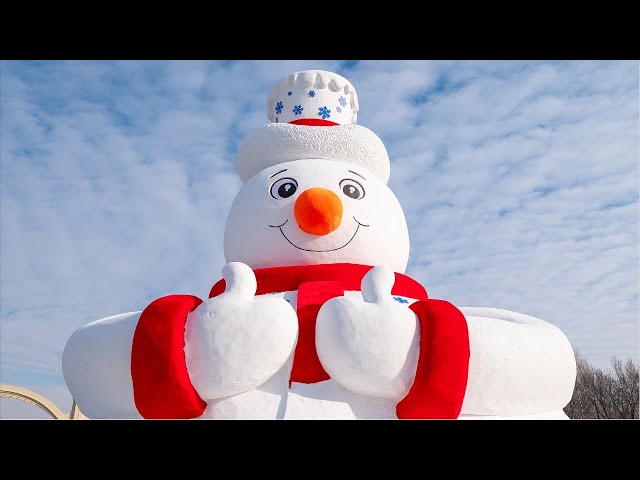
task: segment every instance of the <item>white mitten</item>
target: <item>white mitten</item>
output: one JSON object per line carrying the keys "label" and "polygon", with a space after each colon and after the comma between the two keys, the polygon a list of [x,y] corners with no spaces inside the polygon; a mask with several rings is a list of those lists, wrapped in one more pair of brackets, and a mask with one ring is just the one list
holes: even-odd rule
{"label": "white mitten", "polygon": [[387,267],[377,266],[369,271],[362,280],[361,289],[364,301],[356,298],[336,297],[323,304],[317,316],[316,331],[316,345],[318,356],[324,368],[332,379],[348,390],[365,395],[400,400],[408,393],[415,375],[419,351],[419,330],[417,317],[413,311],[395,301],[390,293],[396,278],[394,272]]}
{"label": "white mitten", "polygon": [[253,271],[245,263],[231,262],[223,267],[222,273],[226,283],[225,292],[202,303],[188,316],[185,329],[185,353],[187,368],[192,384],[200,396],[206,401],[234,395],[254,389],[264,383],[281,369],[294,350],[297,338],[298,325],[296,313],[286,300],[274,297],[255,297],[257,284]]}

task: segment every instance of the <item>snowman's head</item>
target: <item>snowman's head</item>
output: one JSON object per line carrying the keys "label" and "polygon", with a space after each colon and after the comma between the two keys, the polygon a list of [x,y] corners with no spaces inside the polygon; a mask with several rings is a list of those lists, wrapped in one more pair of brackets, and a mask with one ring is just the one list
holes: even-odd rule
{"label": "snowman's head", "polygon": [[370,171],[363,167],[326,159],[304,159],[287,162],[263,169],[245,183],[232,204],[225,229],[224,248],[227,262],[240,261],[254,268],[329,263],[352,263],[368,265],[384,265],[402,274],[405,270],[409,253],[409,240],[406,222],[401,206],[392,191]]}
{"label": "snowman's head", "polygon": [[237,170],[244,184],[234,201],[229,212],[224,237],[225,260],[243,262],[253,268],[330,263],[352,263],[376,266],[384,265],[399,273],[404,273],[408,261],[409,243],[406,221],[398,200],[386,184],[390,173],[390,163],[384,144],[374,132],[356,124],[358,105],[355,89],[345,78],[330,72],[314,70],[290,74],[275,84],[268,96],[267,114],[272,122],[255,130],[240,144],[236,161]]}

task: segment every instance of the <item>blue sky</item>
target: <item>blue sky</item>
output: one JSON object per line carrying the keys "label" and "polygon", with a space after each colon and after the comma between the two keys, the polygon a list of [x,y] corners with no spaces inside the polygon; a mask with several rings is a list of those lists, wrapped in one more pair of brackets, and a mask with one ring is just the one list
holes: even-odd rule
{"label": "blue sky", "polygon": [[[423,283],[432,298],[444,298],[457,305],[504,308],[535,316],[561,327],[576,350],[598,367],[607,367],[611,356],[639,359],[639,91],[639,70],[637,61],[240,61],[1,61],[0,66],[0,382],[36,389],[67,411],[72,404],[61,373],[61,353],[72,331],[100,317],[141,309],[158,296],[185,292],[205,298],[224,265],[222,243],[227,211],[241,183],[234,170],[236,148],[245,135],[266,122],[265,97],[272,84],[288,73],[306,69],[331,70],[348,78],[357,89],[360,106],[358,123],[376,132],[385,143],[392,162],[389,185],[404,206],[412,242],[408,274]],[[0,402],[0,418],[42,417],[32,407],[6,398]]]}

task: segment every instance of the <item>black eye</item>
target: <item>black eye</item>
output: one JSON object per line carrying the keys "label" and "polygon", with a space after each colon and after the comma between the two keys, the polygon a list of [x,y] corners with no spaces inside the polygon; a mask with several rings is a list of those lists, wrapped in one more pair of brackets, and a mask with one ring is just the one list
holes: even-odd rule
{"label": "black eye", "polygon": [[270,192],[271,196],[276,199],[283,199],[291,197],[296,191],[298,186],[297,181],[291,178],[281,178],[271,185]]}
{"label": "black eye", "polygon": [[355,199],[362,199],[365,195],[365,191],[361,184],[355,180],[349,179],[344,179],[340,181],[339,185],[343,193],[349,197]]}

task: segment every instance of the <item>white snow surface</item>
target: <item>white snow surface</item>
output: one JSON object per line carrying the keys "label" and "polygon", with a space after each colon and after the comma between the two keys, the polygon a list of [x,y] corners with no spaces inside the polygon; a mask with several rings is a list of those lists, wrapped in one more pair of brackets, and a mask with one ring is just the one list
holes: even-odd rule
{"label": "white snow surface", "polygon": [[[303,118],[321,118],[319,112],[323,107],[327,108],[328,117],[325,119],[338,124],[357,124],[357,113],[359,109],[356,91],[352,84],[345,78],[333,72],[318,70],[306,70],[289,74],[275,83],[267,95],[266,110],[267,117],[273,122],[285,123]],[[312,90],[314,95],[309,95]]]}
{"label": "white snow surface", "polygon": [[311,126],[282,123],[269,123],[258,128],[249,134],[238,147],[235,169],[244,183],[256,174],[268,167],[296,160],[311,159],[327,159],[365,168],[386,184],[390,175],[390,163],[387,151],[381,139],[372,131],[365,127],[355,124],[328,126]]}
{"label": "white snow surface", "polygon": [[298,324],[296,313],[283,298],[264,296],[255,297],[256,281],[253,271],[245,264],[233,262],[224,267],[223,276],[226,282],[226,291],[220,295],[204,301],[187,317],[185,332],[185,353],[187,369],[192,384],[202,399],[206,401],[223,398],[255,389],[263,384],[279,371],[293,353],[297,338]]}
{"label": "white snow surface", "polygon": [[572,397],[576,375],[576,368],[574,352],[566,336],[555,326],[534,317],[502,309],[460,307],[465,316],[469,330],[470,354],[468,382],[462,412],[478,415],[514,416],[560,410],[566,406]]}
{"label": "white snow surface", "polygon": [[[319,159],[309,159],[288,162],[265,169],[245,183],[236,196],[229,210],[224,233],[224,254],[227,262],[242,262],[255,269],[291,265],[350,263],[366,265],[383,265],[399,273],[405,272],[409,256],[409,235],[405,217],[398,199],[388,186],[365,168],[335,161]],[[325,235],[308,234],[299,227],[294,212],[296,201],[305,190],[319,187],[335,193],[342,204],[342,216],[338,228]],[[278,182],[289,182],[296,185],[293,195],[286,198],[274,198],[271,193]],[[349,182],[361,190],[362,195],[359,199],[347,196],[343,190],[344,182]]]}
{"label": "white snow surface", "polygon": [[324,368],[334,381],[350,391],[369,396],[392,399],[398,402],[408,393],[413,381],[418,361],[420,337],[416,315],[404,305],[394,300],[391,290],[395,281],[394,271],[379,265],[370,270],[362,280],[362,298],[344,297],[333,298],[324,303],[318,313],[316,325],[316,344],[318,356]]}
{"label": "white snow surface", "polygon": [[134,332],[141,312],[130,312],[112,316],[92,322],[75,331],[68,340],[63,351],[62,362],[63,375],[68,388],[83,414],[91,418],[142,418],[135,406],[131,373],[131,351]]}
{"label": "white snow surface", "polygon": [[[536,318],[501,309],[462,307],[469,327],[471,350],[469,379],[460,419],[567,419],[561,409],[569,402],[575,380],[575,363],[569,342],[556,327]],[[106,318],[92,323],[74,333],[65,350],[63,361],[64,376],[71,393],[84,413],[91,418],[141,418],[134,405],[130,369],[130,352],[134,330],[140,311]],[[333,379],[313,384],[288,383],[293,357],[292,353],[280,368],[265,383],[249,391],[210,401],[201,419],[322,419],[395,419],[396,399],[365,395],[348,390]],[[298,292],[275,292],[255,298],[268,297],[285,300],[295,311]],[[361,291],[346,291],[345,299],[362,300]],[[405,303],[397,303],[405,308],[416,300],[396,296]]]}

